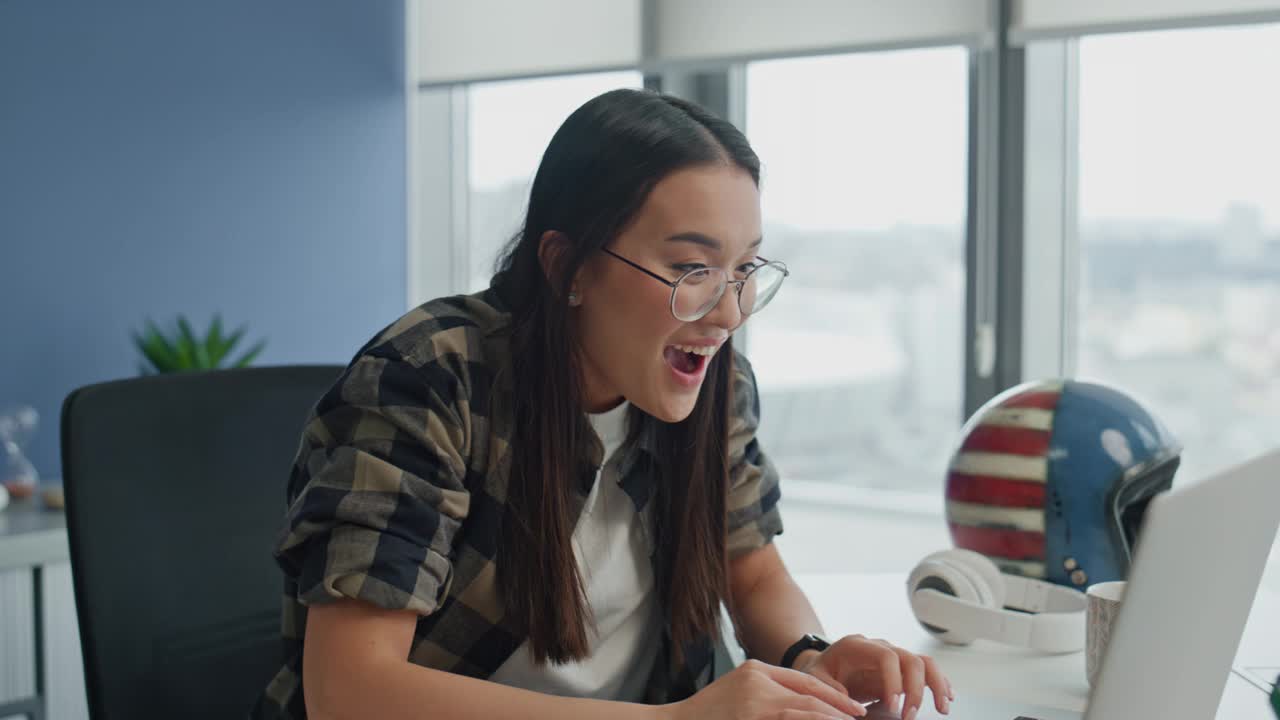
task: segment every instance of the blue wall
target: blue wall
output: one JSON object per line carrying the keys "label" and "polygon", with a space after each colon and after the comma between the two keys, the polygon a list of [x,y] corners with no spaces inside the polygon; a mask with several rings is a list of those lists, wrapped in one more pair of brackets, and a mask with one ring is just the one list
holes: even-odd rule
{"label": "blue wall", "polygon": [[201,329],[217,311],[228,325],[249,324],[249,338],[269,340],[258,364],[345,362],[366,338],[404,311],[406,300],[404,13],[402,0],[180,0],[126,0],[108,3],[49,0],[0,0],[0,404],[32,403],[41,413],[41,427],[29,453],[45,478],[58,476],[58,416],[64,395],[79,385],[137,374],[138,358],[128,335],[148,317],[164,322],[183,312]]}

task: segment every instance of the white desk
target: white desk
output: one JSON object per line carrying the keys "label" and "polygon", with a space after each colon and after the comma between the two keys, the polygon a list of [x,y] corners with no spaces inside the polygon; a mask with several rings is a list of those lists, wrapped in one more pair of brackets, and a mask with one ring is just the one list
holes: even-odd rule
{"label": "white desk", "polygon": [[[956,705],[964,703],[966,694],[976,694],[1010,702],[1044,706],[1072,711],[1082,711],[1087,703],[1088,691],[1083,652],[1061,655],[1046,655],[982,640],[963,648],[943,644],[924,631],[911,614],[905,591],[906,573],[882,574],[798,574],[795,578],[810,600],[830,637],[857,634],[884,639],[911,652],[933,656],[952,683],[957,697]],[[1260,590],[1240,647],[1240,657],[1267,657],[1268,652],[1280,655],[1280,597],[1265,590]],[[1229,677],[1217,717],[1222,720],[1275,720],[1264,692],[1233,673]],[[946,718],[936,713],[927,692],[918,718]]]}

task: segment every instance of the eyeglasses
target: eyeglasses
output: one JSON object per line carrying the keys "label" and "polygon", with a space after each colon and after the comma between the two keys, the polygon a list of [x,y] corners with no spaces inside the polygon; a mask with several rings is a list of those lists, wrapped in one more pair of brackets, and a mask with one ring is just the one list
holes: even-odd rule
{"label": "eyeglasses", "polygon": [[742,279],[730,279],[730,273],[719,267],[696,268],[686,272],[673,282],[606,248],[600,248],[606,253],[672,288],[670,303],[671,312],[676,319],[685,322],[697,321],[707,315],[720,301],[728,285],[733,284],[737,293],[739,308],[744,317],[758,312],[772,300],[789,272],[784,263],[760,258],[760,263],[753,266]]}

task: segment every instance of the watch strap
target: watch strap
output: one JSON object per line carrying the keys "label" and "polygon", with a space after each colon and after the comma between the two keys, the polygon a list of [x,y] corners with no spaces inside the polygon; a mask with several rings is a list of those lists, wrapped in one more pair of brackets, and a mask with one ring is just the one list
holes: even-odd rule
{"label": "watch strap", "polygon": [[806,634],[799,640],[790,646],[785,652],[780,663],[780,667],[791,668],[799,654],[805,650],[812,649],[821,651],[830,647],[830,643],[812,634]]}

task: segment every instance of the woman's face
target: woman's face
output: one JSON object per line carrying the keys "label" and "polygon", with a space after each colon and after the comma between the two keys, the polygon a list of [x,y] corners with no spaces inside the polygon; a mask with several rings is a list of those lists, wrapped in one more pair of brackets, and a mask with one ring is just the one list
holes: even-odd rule
{"label": "woman's face", "polygon": [[[676,346],[708,348],[717,352],[743,320],[734,287],[729,285],[717,305],[702,319],[683,323],[671,314],[671,287],[605,252],[596,252],[587,261],[576,278],[580,334],[587,412],[602,412],[624,399],[666,423],[682,421],[693,411],[711,356],[698,357],[678,350]],[[720,267],[741,279],[744,266],[755,261],[762,235],[759,191],[751,177],[737,166],[707,165],[680,170],[658,182],[629,227],[607,247],[616,254],[674,283],[687,270],[699,267]]]}

